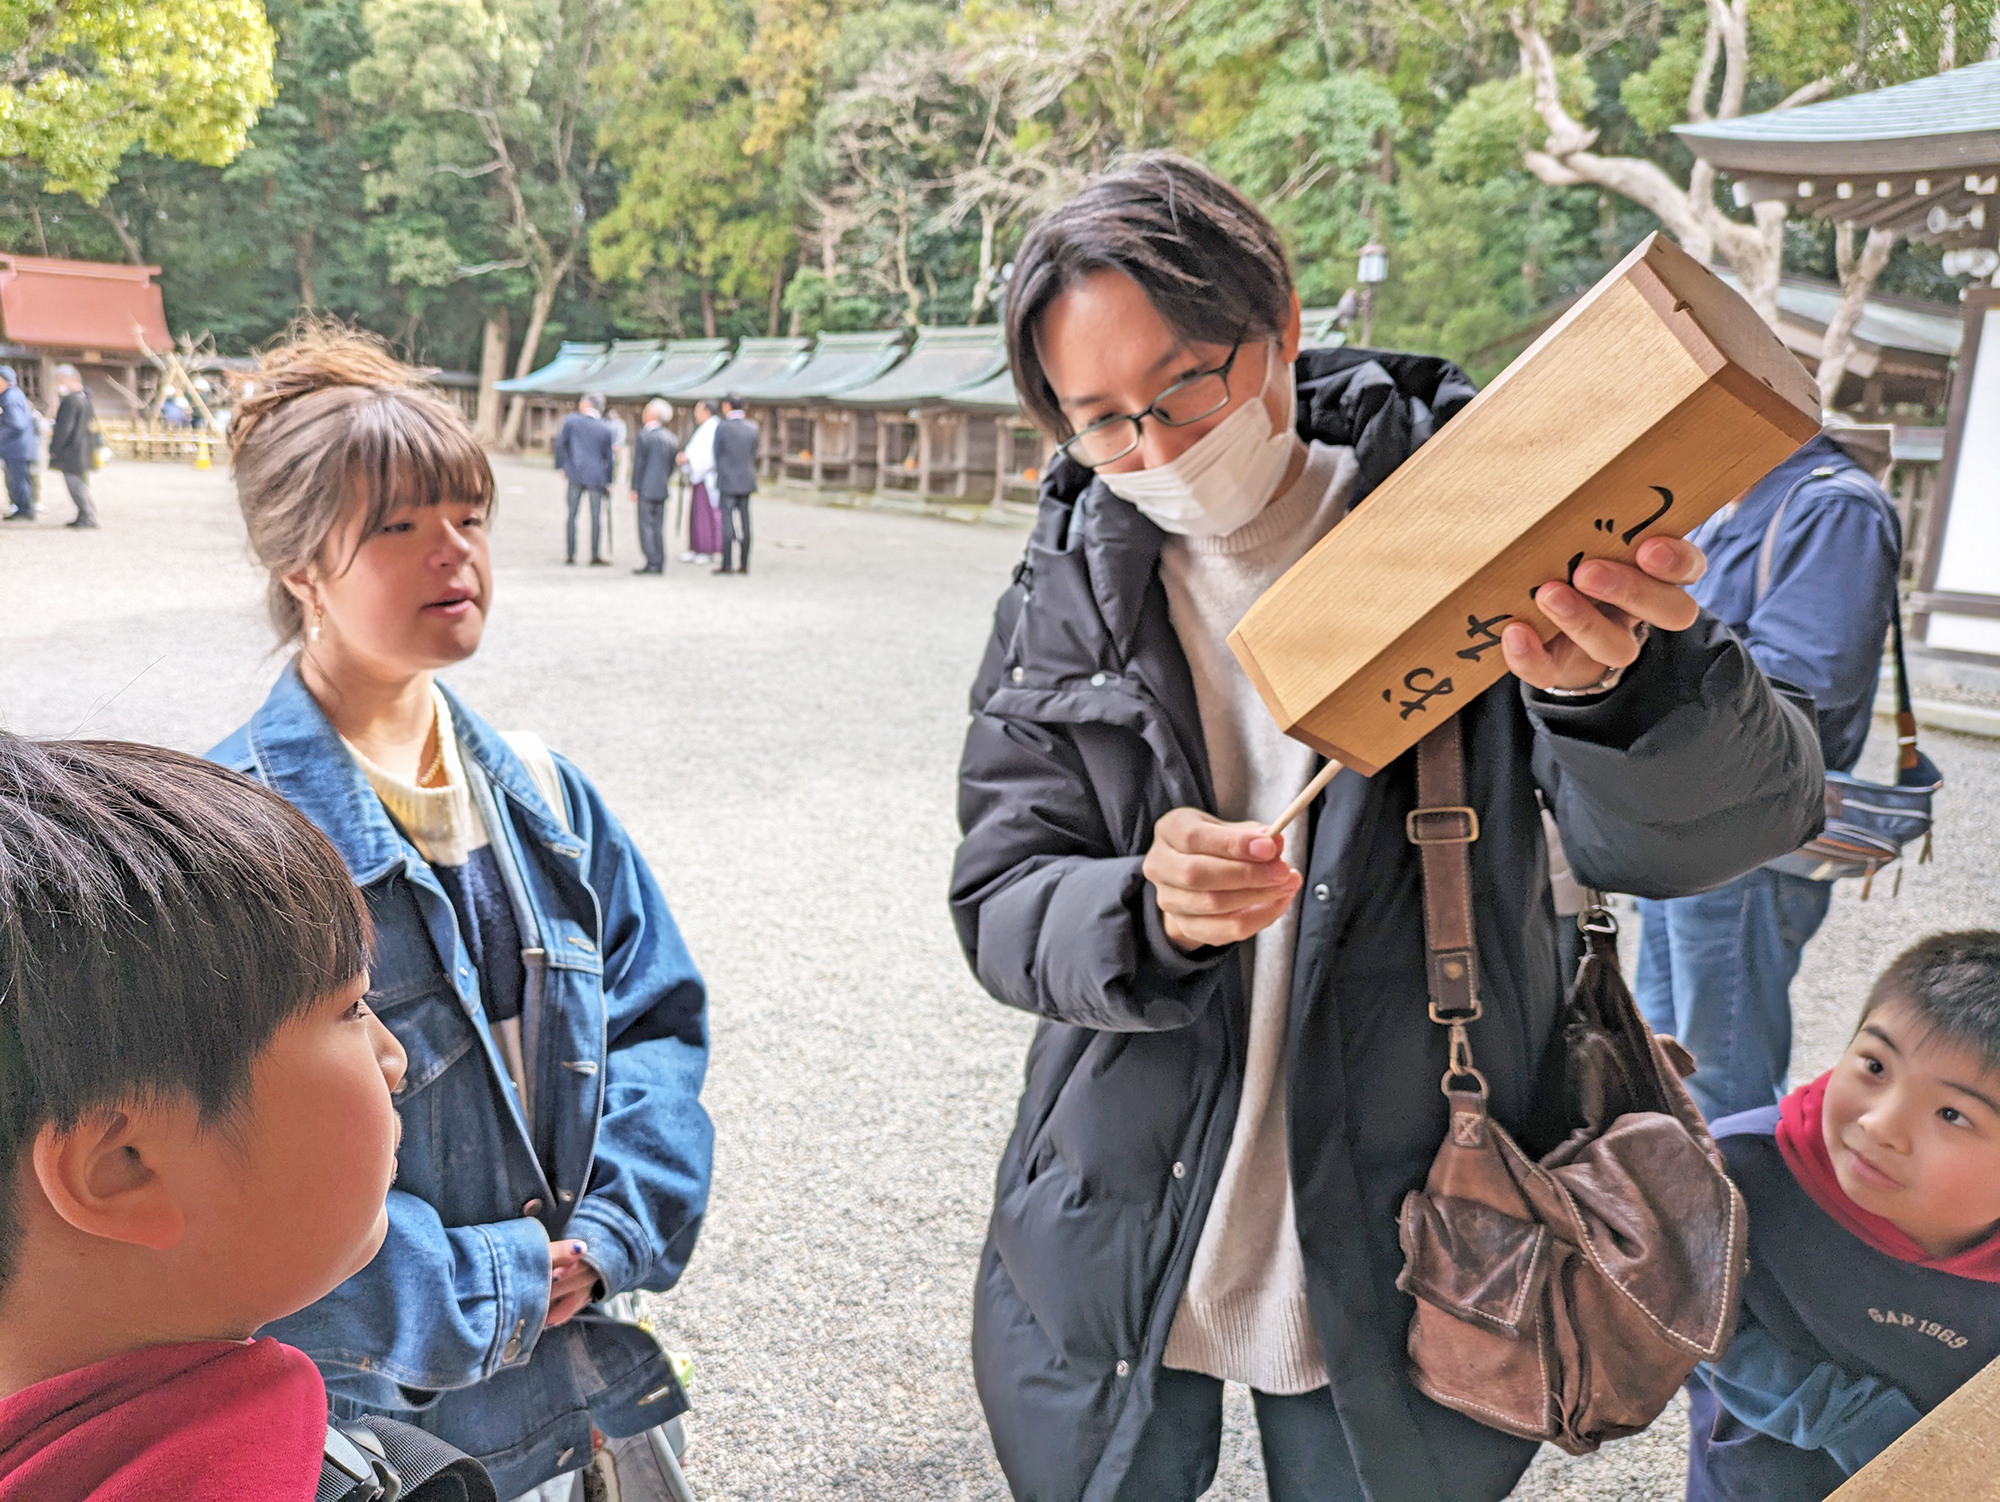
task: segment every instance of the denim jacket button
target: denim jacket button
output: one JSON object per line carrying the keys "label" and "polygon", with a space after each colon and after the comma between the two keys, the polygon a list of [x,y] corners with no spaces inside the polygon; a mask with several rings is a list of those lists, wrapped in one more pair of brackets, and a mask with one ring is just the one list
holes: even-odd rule
{"label": "denim jacket button", "polygon": [[1025,675],[1024,669],[1019,666],[1015,666],[1011,671],[1009,675],[1011,682],[1018,685],[1024,681]]}
{"label": "denim jacket button", "polygon": [[1115,1369],[1116,1375],[1122,1378],[1128,1376],[1130,1372],[1130,1366],[1128,1361],[1120,1359],[1116,1364]]}
{"label": "denim jacket button", "polygon": [[1103,672],[1097,672],[1092,675],[1089,681],[1092,687],[1103,687],[1107,681],[1106,676]]}
{"label": "denim jacket button", "polygon": [[1320,883],[1315,885],[1313,892],[1315,899],[1321,902],[1327,902],[1330,898],[1330,886],[1326,883]]}

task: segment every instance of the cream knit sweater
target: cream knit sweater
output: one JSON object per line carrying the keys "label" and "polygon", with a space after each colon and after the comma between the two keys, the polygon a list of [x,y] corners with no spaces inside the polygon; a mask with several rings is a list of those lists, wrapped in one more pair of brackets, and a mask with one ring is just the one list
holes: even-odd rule
{"label": "cream knit sweater", "polygon": [[[1273,1395],[1303,1394],[1329,1381],[1309,1312],[1302,1255],[1295,1224],[1286,1133],[1285,1042],[1298,904],[1242,950],[1250,1005],[1248,1054],[1241,1100],[1224,1166],[1164,1354],[1165,1365],[1244,1383]],[[1351,449],[1314,444],[1300,478],[1251,522],[1223,538],[1169,537],[1160,564],[1172,621],[1190,664],[1220,818],[1268,820],[1282,811],[1314,772],[1315,753],[1281,733],[1227,645],[1226,637],[1262,592],[1329,531],[1346,510],[1357,469]],[[1285,859],[1296,868],[1303,866],[1308,825],[1303,815],[1286,833]]]}

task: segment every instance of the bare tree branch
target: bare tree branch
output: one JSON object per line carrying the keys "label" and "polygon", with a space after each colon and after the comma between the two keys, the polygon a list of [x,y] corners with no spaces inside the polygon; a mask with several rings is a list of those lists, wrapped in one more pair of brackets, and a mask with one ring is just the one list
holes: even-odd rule
{"label": "bare tree branch", "polygon": [[1899,237],[1895,231],[1876,226],[1870,229],[1859,256],[1854,251],[1854,227],[1850,221],[1836,225],[1836,259],[1841,285],[1841,299],[1823,335],[1817,379],[1822,407],[1832,407],[1854,351],[1853,331],[1866,305],[1867,297],[1885,266]]}
{"label": "bare tree branch", "polygon": [[1705,32],[1702,48],[1689,92],[1687,114],[1690,122],[1707,122],[1710,118],[1707,101],[1713,81],[1714,70],[1721,51],[1721,34],[1712,19]]}

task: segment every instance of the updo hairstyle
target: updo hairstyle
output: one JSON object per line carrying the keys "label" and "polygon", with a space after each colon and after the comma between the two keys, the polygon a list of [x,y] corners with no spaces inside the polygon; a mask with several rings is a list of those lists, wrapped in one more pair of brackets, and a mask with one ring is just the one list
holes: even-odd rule
{"label": "updo hairstyle", "polygon": [[330,558],[330,538],[357,497],[363,508],[358,538],[367,538],[400,508],[454,502],[494,505],[494,484],[489,462],[456,407],[425,384],[422,373],[396,359],[378,338],[324,322],[295,327],[287,342],[269,351],[247,384],[227,430],[235,484],[251,547],[269,574],[266,605],[283,646],[302,635],[305,609],[284,583],[285,576],[317,565],[324,572],[342,572],[353,560]]}

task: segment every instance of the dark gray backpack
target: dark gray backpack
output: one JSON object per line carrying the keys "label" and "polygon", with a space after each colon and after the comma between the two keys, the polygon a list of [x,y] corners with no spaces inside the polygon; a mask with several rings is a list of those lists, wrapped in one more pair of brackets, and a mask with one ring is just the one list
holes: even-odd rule
{"label": "dark gray backpack", "polygon": [[329,1422],[316,1502],[497,1502],[496,1490],[480,1463],[425,1431],[387,1419],[370,1417],[358,1420]]}

